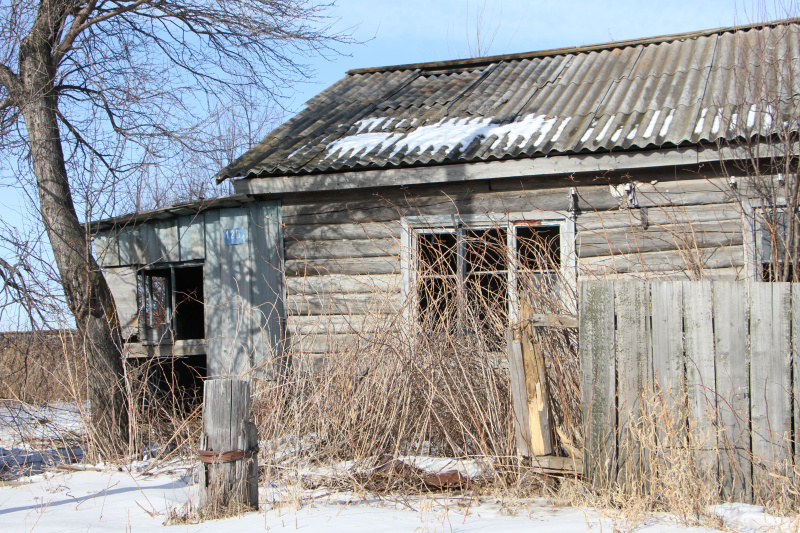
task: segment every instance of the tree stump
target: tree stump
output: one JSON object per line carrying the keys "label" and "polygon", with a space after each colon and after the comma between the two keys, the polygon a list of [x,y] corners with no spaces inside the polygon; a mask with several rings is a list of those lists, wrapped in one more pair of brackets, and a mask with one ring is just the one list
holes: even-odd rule
{"label": "tree stump", "polygon": [[212,516],[248,507],[254,510],[258,509],[257,433],[255,425],[249,420],[251,403],[249,381],[226,379],[217,379],[204,382],[203,433],[198,454],[200,459],[200,482],[199,507],[201,514]]}

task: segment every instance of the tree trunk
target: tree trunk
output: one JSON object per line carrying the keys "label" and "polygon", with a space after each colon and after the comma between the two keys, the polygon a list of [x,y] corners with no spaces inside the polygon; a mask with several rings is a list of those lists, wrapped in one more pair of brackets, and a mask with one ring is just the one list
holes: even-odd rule
{"label": "tree trunk", "polygon": [[68,305],[75,318],[77,328],[83,342],[87,361],[89,394],[92,421],[91,436],[99,451],[106,456],[115,456],[126,451],[128,439],[128,420],[119,329],[112,297],[107,284],[89,248],[84,230],[78,220],[67,175],[57,119],[57,96],[53,86],[55,71],[50,48],[63,21],[70,3],[57,1],[41,3],[32,32],[21,42],[19,58],[21,88],[25,94],[21,109],[28,135],[31,159],[37,184],[42,219],[50,241]]}

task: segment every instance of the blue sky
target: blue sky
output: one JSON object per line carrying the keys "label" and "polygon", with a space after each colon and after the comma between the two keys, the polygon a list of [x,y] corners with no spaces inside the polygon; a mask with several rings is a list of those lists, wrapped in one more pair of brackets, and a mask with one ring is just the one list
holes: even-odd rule
{"label": "blue sky", "polygon": [[[287,111],[285,118],[302,109],[302,104],[343,76],[348,69],[454,59],[470,56],[470,43],[474,50],[477,20],[483,9],[483,51],[491,55],[532,51],[698,30],[782,18],[790,15],[783,6],[792,6],[800,0],[598,0],[486,0],[338,0],[338,5],[330,11],[336,30],[351,29],[354,38],[363,43],[339,47],[340,55],[330,55],[329,59],[311,58],[306,60],[313,72],[308,82],[296,86],[294,93],[281,103]],[[13,226],[37,228],[31,205],[12,182],[0,180],[0,217]],[[8,169],[0,168],[0,175],[8,174]]]}
{"label": "blue sky", "polygon": [[[734,0],[595,0],[487,0],[397,0],[393,1],[341,0],[331,14],[338,18],[337,29],[355,26],[354,37],[365,44],[346,46],[340,51],[347,55],[310,62],[316,71],[313,80],[298,87],[297,94],[284,104],[290,111],[298,111],[304,102],[343,76],[348,69],[454,59],[468,57],[467,36],[474,41],[477,14],[483,9],[483,34],[492,38],[489,54],[516,53],[691,31],[786,17],[785,9],[773,7],[759,8],[757,2]],[[791,0],[783,0],[778,4],[792,4]]]}

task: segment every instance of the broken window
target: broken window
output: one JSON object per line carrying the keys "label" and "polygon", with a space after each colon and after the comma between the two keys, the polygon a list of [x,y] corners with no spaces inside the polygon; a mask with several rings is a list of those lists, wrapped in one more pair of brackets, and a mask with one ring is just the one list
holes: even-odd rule
{"label": "broken window", "polygon": [[795,276],[796,267],[800,258],[800,219],[798,214],[783,205],[755,211],[758,227],[756,238],[756,254],[760,268],[761,280],[770,282],[781,281],[796,281]]}
{"label": "broken window", "polygon": [[546,291],[548,299],[558,299],[559,274],[562,263],[559,225],[536,225],[522,222],[484,227],[460,224],[445,228],[414,227],[414,244],[416,261],[414,270],[417,319],[426,330],[461,337],[473,334],[482,339],[489,351],[503,351],[505,343],[504,336],[517,292],[530,290]]}
{"label": "broken window", "polygon": [[179,265],[139,271],[137,279],[139,318],[139,336],[141,341],[152,343],[170,343],[175,340],[200,339],[204,338],[203,270],[201,265]]}

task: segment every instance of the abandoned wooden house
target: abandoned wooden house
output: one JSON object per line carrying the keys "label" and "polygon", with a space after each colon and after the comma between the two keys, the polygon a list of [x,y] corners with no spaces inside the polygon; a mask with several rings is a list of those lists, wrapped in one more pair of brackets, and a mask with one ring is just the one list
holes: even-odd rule
{"label": "abandoned wooden house", "polygon": [[[786,201],[782,188],[791,180],[768,166],[789,131],[797,131],[797,96],[800,92],[800,26],[795,20],[513,55],[355,70],[308,102],[305,109],[220,172],[217,178],[233,180],[235,196],[187,203],[97,222],[96,250],[114,294],[130,357],[169,355],[207,358],[207,375],[274,375],[296,355],[330,354],[385,332],[442,320],[450,303],[474,319],[510,323],[517,315],[523,277],[553,297],[550,306],[574,309],[575,281],[582,278],[755,280],[774,276],[778,244],[758,215]],[[465,293],[489,298],[480,310],[468,312],[473,300]]]}

